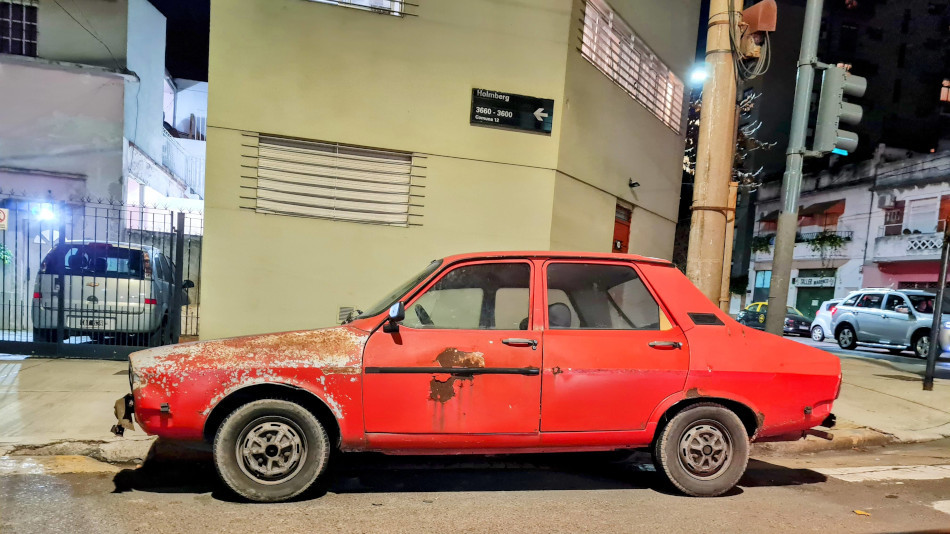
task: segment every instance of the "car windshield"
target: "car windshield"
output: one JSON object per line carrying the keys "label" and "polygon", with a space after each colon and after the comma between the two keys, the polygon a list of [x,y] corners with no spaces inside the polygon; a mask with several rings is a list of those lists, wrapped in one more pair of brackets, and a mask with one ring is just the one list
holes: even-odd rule
{"label": "car windshield", "polygon": [[431,262],[426,268],[391,292],[384,297],[365,311],[361,311],[357,317],[364,318],[377,315],[399,301],[410,290],[428,277],[440,267],[442,263],[441,259]]}

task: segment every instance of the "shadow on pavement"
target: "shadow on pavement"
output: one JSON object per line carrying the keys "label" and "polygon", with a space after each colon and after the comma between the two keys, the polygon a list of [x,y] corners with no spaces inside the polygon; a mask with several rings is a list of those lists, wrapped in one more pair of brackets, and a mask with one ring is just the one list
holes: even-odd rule
{"label": "shadow on pavement", "polygon": [[[680,496],[655,470],[648,454],[639,452],[545,454],[498,456],[389,456],[373,453],[336,453],[331,459],[331,465],[322,485],[302,496],[303,500],[318,497],[328,492],[337,494],[362,493],[520,491],[647,489],[669,495]],[[202,457],[185,459],[153,454],[138,468],[122,470],[114,476],[115,494],[133,490],[162,493],[211,493],[212,498],[233,502],[240,502],[219,480],[209,453]],[[738,486],[724,496],[743,494],[742,487],[791,486],[824,482],[826,477],[810,470],[786,468],[753,459]]]}

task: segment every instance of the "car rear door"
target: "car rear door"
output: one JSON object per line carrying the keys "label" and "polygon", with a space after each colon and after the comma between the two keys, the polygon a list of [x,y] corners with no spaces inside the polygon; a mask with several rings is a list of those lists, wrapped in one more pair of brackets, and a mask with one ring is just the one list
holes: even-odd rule
{"label": "car rear door", "polygon": [[543,337],[543,357],[541,409],[541,432],[613,431],[642,429],[661,400],[683,389],[688,370],[689,355],[685,337],[681,329],[672,323],[634,267],[629,262],[549,260],[543,266],[545,326]]}
{"label": "car rear door", "polygon": [[527,260],[471,262],[449,268],[435,279],[406,305],[406,317],[395,334],[378,330],[371,336],[364,351],[364,374],[363,395],[365,428],[368,433],[413,434],[488,434],[492,433],[537,434],[539,430],[540,398],[541,335],[532,330],[532,293],[534,264]]}
{"label": "car rear door", "polygon": [[882,308],[884,297],[884,293],[865,293],[856,303],[854,308],[855,312],[857,334],[859,341],[874,343],[880,342],[881,336],[881,332],[884,328],[882,313]]}

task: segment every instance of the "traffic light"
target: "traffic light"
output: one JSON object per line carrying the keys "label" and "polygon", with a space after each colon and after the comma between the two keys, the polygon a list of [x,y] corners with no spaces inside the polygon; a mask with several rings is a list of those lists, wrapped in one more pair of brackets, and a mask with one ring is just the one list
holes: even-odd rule
{"label": "traffic light", "polygon": [[858,137],[856,133],[839,129],[839,123],[856,124],[862,119],[863,109],[858,105],[844,101],[845,96],[860,97],[865,93],[867,82],[865,78],[851,74],[841,67],[829,66],[824,70],[815,129],[813,151],[827,153],[835,149],[852,152],[858,147]]}

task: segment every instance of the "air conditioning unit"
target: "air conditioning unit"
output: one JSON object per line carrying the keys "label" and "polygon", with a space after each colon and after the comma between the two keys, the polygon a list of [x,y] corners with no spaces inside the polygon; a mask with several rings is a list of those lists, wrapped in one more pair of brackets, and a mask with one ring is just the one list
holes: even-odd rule
{"label": "air conditioning unit", "polygon": [[890,209],[894,207],[896,202],[896,196],[893,194],[880,194],[878,201],[878,208],[883,209]]}

